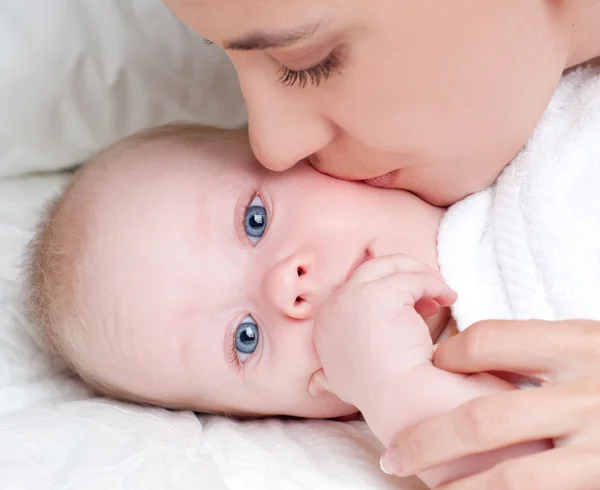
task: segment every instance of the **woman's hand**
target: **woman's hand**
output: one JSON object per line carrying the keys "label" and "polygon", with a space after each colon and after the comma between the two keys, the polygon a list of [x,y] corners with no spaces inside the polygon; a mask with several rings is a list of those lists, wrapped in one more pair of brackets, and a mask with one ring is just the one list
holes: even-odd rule
{"label": "woman's hand", "polygon": [[475,400],[445,414],[420,423],[400,433],[382,459],[382,468],[400,476],[414,474],[463,457],[530,440],[554,439],[555,447],[547,451],[504,462],[489,470],[442,487],[446,490],[512,490],[516,489],[539,490],[600,489],[600,321],[571,320],[556,322],[532,321],[484,321],[472,326],[464,332],[443,342],[435,352],[433,364],[445,370],[463,373],[490,371],[507,371],[537,378],[541,381],[542,387],[489,395]]}

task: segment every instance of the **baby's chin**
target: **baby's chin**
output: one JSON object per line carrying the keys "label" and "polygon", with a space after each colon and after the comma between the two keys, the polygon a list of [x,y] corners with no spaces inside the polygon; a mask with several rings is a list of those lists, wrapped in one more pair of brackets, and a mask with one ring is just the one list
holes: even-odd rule
{"label": "baby's chin", "polygon": [[345,403],[333,395],[327,394],[313,400],[309,400],[305,403],[295,404],[291,407],[283,407],[279,410],[268,410],[255,412],[243,410],[229,410],[227,415],[249,418],[275,417],[279,416],[309,419],[344,419],[348,417],[353,417],[358,414],[358,409],[351,405]]}
{"label": "baby's chin", "polygon": [[328,411],[296,411],[282,415],[273,414],[272,416],[288,417],[304,419],[323,420],[330,420],[349,421],[358,419],[361,413],[353,406],[352,409],[342,411],[338,410]]}
{"label": "baby's chin", "polygon": [[177,407],[172,404],[155,404],[171,408],[189,410],[207,414],[224,415],[244,419],[248,419],[272,417],[291,417],[309,419],[339,419],[358,414],[358,408],[344,402],[330,392],[317,396],[313,396],[307,393],[306,398],[292,400],[289,404],[285,402],[265,405],[258,403],[253,406],[238,406],[227,404],[206,403],[206,399],[203,403],[192,403]]}
{"label": "baby's chin", "polygon": [[294,408],[281,415],[285,415],[294,417],[318,419],[339,419],[354,415],[358,413],[358,409],[351,405],[345,403],[334,396],[323,395],[323,398],[328,398],[328,400],[320,400],[316,403]]}

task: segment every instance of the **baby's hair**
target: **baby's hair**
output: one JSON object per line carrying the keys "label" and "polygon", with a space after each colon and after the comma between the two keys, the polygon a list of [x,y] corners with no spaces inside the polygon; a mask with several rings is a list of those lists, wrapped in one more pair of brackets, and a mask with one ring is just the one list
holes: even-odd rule
{"label": "baby's hair", "polygon": [[118,399],[144,404],[154,404],[152,400],[145,400],[103,382],[92,375],[84,367],[83,336],[90,320],[83,286],[83,279],[87,273],[89,223],[86,218],[86,213],[94,199],[93,192],[80,192],[79,187],[89,180],[102,179],[102,173],[119,167],[110,165],[136,147],[158,141],[175,141],[192,144],[229,141],[238,141],[248,138],[245,130],[227,130],[188,123],[172,123],[138,132],[118,141],[90,157],[76,172],[72,180],[60,194],[48,203],[42,214],[28,249],[25,271],[26,316],[37,329],[44,344],[52,355],[64,363],[69,372],[79,378],[96,393]]}

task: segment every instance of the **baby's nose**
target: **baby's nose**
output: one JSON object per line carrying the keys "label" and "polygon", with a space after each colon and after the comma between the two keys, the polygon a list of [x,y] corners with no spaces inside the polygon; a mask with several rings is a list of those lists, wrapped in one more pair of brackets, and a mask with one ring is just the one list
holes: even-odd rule
{"label": "baby's nose", "polygon": [[315,301],[314,266],[314,261],[308,256],[300,256],[296,255],[288,258],[274,265],[266,274],[264,288],[267,296],[273,305],[285,315],[293,319],[304,320],[311,318],[315,313],[316,308]]}

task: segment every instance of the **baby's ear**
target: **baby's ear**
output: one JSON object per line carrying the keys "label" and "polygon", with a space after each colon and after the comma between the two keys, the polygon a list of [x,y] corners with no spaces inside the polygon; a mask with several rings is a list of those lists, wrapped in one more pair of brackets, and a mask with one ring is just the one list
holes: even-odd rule
{"label": "baby's ear", "polygon": [[314,396],[319,396],[323,394],[328,392],[332,392],[329,385],[328,381],[323,369],[318,369],[311,377],[307,388],[309,393]]}

